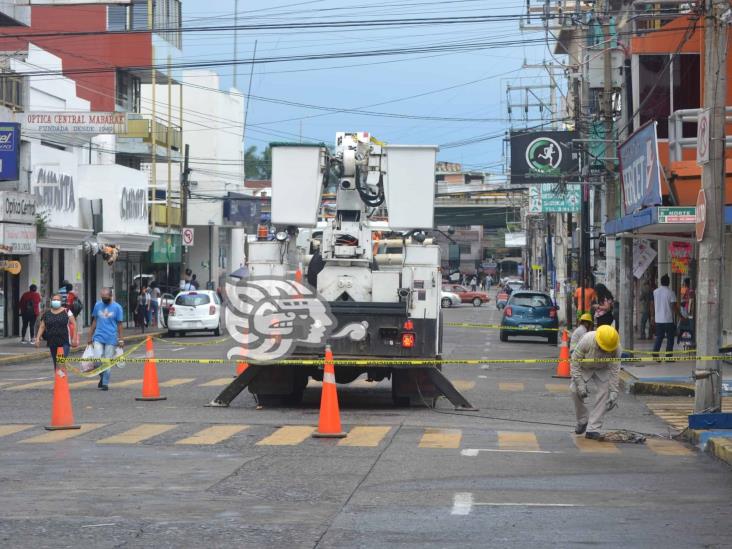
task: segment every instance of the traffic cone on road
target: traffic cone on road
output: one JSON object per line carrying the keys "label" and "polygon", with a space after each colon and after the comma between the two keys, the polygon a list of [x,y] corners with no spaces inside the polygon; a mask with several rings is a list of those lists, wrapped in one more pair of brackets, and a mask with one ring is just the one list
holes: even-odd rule
{"label": "traffic cone on road", "polygon": [[343,438],[347,436],[342,430],[338,401],[332,352],[330,346],[326,346],[319,418],[318,427],[312,436],[318,438]]}
{"label": "traffic cone on road", "polygon": [[[74,424],[73,412],[68,381],[68,374],[62,366],[58,366],[55,370],[54,375],[54,389],[51,420],[51,425],[44,428],[48,430],[59,430],[80,429],[80,426]],[[64,357],[63,349],[60,346],[57,351],[57,357]]]}
{"label": "traffic cone on road", "polygon": [[249,366],[250,365],[246,362],[238,362],[237,364],[236,371],[236,375],[238,376],[242,374]]}
{"label": "traffic cone on road", "polygon": [[562,338],[560,346],[560,353],[556,373],[556,374],[551,377],[558,378],[570,378],[570,359],[568,341],[568,333],[565,328],[562,332]]}
{"label": "traffic cone on road", "polygon": [[166,397],[161,396],[159,388],[152,338],[148,337],[146,341],[146,360],[144,366],[142,393],[142,397],[135,397],[139,401],[155,401],[166,400]]}

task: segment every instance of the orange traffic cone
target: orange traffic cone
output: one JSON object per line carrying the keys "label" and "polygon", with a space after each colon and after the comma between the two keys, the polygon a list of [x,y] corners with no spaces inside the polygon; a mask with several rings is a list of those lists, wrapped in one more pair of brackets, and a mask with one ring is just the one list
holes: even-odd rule
{"label": "orange traffic cone", "polygon": [[560,346],[560,353],[556,373],[556,374],[551,377],[558,378],[570,378],[570,359],[568,341],[568,333],[565,328],[562,332],[562,338]]}
{"label": "orange traffic cone", "polygon": [[166,400],[166,397],[161,396],[158,383],[158,380],[152,340],[149,336],[146,341],[146,360],[144,366],[142,393],[142,397],[135,397],[139,401],[155,401]]}
{"label": "orange traffic cone", "polygon": [[249,366],[250,365],[246,362],[238,362],[237,365],[236,370],[236,374],[237,376],[242,374]]}
{"label": "orange traffic cone", "polygon": [[[48,430],[59,430],[80,429],[80,426],[74,424],[73,412],[67,376],[68,374],[60,364],[55,370],[54,375],[54,390],[51,420],[51,425],[44,428]],[[57,357],[64,357],[63,349],[60,346],[57,351]]]}
{"label": "orange traffic cone", "polygon": [[318,438],[341,438],[346,437],[346,433],[342,431],[338,401],[332,352],[330,346],[326,346],[320,410],[318,427],[312,436]]}

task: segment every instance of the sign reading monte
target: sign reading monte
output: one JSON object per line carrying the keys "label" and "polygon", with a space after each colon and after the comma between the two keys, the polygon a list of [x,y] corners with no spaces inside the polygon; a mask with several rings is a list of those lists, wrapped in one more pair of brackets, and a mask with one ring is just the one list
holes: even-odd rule
{"label": "sign reading monte", "polygon": [[575,156],[572,152],[572,141],[575,136],[574,132],[566,131],[546,131],[542,132],[513,132],[510,137],[511,147],[511,184],[522,184],[557,183],[563,179],[572,178],[571,174],[577,173],[578,167]]}
{"label": "sign reading monte", "polygon": [[662,224],[685,223],[683,224],[695,223],[696,217],[696,209],[693,205],[689,207],[658,207],[658,223]]}
{"label": "sign reading monte", "polygon": [[22,115],[22,122],[24,131],[33,133],[54,134],[79,133],[89,135],[112,134],[121,134],[127,132],[127,114],[114,112],[32,112]]}
{"label": "sign reading monte", "polygon": [[660,205],[662,201],[661,195],[660,172],[656,126],[657,122],[653,121],[646,124],[628,138],[619,148],[620,164],[621,168],[625,214],[631,214],[645,207]]}

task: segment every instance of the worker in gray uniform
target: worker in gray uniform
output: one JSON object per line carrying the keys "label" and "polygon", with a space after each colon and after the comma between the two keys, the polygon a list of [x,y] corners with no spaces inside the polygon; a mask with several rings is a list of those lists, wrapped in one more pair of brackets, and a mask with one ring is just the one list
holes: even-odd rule
{"label": "worker in gray uniform", "polygon": [[[621,356],[621,349],[618,332],[611,325],[602,325],[597,330],[586,333],[572,351],[570,372],[572,380],[571,391],[575,407],[577,423],[575,433],[579,435],[585,433],[586,438],[599,439],[605,413],[617,406],[619,391],[619,378],[620,364],[618,360]],[[594,402],[589,410],[586,401],[589,395],[588,385],[594,385]]]}

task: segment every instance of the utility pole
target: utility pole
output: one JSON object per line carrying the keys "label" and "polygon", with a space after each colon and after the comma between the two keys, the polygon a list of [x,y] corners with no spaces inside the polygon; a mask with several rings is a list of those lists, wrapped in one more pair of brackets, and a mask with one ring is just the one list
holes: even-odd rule
{"label": "utility pole", "polygon": [[[190,177],[189,158],[189,144],[185,144],[184,151],[184,167],[181,175],[180,190],[181,212],[181,227],[187,227],[188,201],[190,185],[189,175]],[[181,264],[183,272],[188,266],[188,254],[185,245],[182,248]]]}
{"label": "utility pole", "polygon": [[[710,110],[709,137],[709,161],[702,169],[702,190],[706,196],[706,227],[699,248],[699,267],[696,324],[697,354],[703,356],[718,355],[721,339],[721,323],[724,314],[721,287],[723,283],[724,239],[725,147],[725,100],[727,89],[726,75],[727,67],[727,23],[725,19],[730,9],[729,0],[706,0],[705,13],[704,82],[704,107]],[[695,372],[695,413],[721,412],[721,365],[720,360],[697,362]]]}

